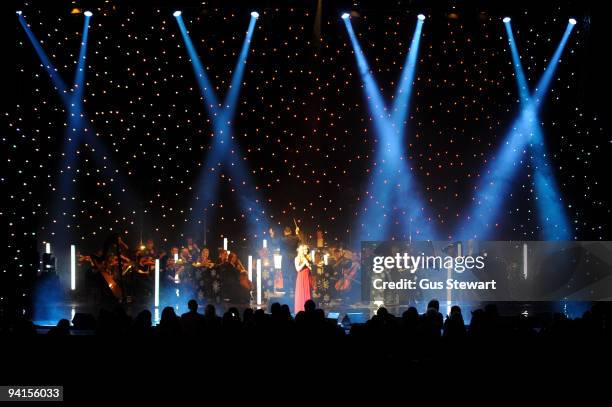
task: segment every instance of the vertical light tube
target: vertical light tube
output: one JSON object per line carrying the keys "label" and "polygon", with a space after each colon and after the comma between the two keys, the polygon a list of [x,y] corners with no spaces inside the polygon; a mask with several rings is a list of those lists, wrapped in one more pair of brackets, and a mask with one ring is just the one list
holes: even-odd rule
{"label": "vertical light tube", "polygon": [[71,289],[73,292],[76,288],[76,250],[75,245],[71,245],[70,248],[70,279]]}
{"label": "vertical light tube", "polygon": [[160,276],[160,260],[156,258],[155,262],[155,266],[154,285],[154,305],[156,308],[159,307],[159,286],[160,280],[159,282]]}
{"label": "vertical light tube", "polygon": [[527,279],[528,275],[528,247],[526,243],[524,243],[523,246],[523,273],[524,279]]}
{"label": "vertical light tube", "polygon": [[252,255],[249,255],[248,258],[248,277],[249,281],[253,281],[252,277],[253,267],[253,259]]}
{"label": "vertical light tube", "polygon": [[257,299],[257,305],[260,306],[262,301],[261,270],[261,259],[257,259],[256,264],[256,274],[257,282],[256,280],[257,288],[257,296],[256,301]]}
{"label": "vertical light tube", "polygon": [[227,251],[228,249],[228,240],[229,239],[225,238],[223,240],[223,249]]}
{"label": "vertical light tube", "polygon": [[263,239],[263,247],[264,249],[267,248],[267,240],[265,239]]}
{"label": "vertical light tube", "polygon": [[50,242],[46,242],[48,243],[45,243],[45,252],[46,254],[50,254],[51,252],[51,246]]}

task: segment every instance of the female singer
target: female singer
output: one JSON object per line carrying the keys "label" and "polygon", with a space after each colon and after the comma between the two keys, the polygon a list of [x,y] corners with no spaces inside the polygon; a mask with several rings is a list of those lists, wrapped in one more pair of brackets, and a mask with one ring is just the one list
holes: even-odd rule
{"label": "female singer", "polygon": [[308,254],[309,250],[307,245],[300,244],[297,249],[297,255],[294,261],[297,273],[295,293],[295,313],[297,313],[304,310],[304,305],[306,301],[311,299],[310,275],[311,261]]}

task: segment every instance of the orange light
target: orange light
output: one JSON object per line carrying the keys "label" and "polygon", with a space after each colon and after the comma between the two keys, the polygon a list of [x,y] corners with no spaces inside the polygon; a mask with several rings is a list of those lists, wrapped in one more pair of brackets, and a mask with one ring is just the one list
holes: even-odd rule
{"label": "orange light", "polygon": [[70,14],[81,14],[81,9],[75,7],[71,10]]}

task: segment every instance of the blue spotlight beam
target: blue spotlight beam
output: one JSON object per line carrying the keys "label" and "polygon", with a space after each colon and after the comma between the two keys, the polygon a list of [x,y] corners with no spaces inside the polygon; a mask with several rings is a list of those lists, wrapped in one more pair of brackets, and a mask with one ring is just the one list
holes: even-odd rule
{"label": "blue spotlight beam", "polygon": [[206,107],[211,118],[214,136],[212,148],[206,156],[198,185],[193,212],[198,216],[204,212],[204,208],[212,208],[218,193],[218,179],[220,175],[213,172],[210,168],[215,168],[220,172],[224,170],[232,181],[235,186],[234,190],[238,197],[238,203],[245,216],[251,234],[258,235],[264,228],[261,221],[265,213],[258,197],[259,193],[254,186],[242,157],[239,146],[233,140],[232,121],[237,105],[239,92],[258,15],[257,13],[251,13],[250,21],[242,47],[233,72],[229,88],[224,100],[223,106],[219,105],[218,99],[211,82],[197,54],[181,15],[175,16],[195,73],[202,96],[207,103]]}
{"label": "blue spotlight beam", "polygon": [[[556,69],[557,64],[569,37],[572,27],[568,26],[565,32],[536,87],[535,92],[529,97],[527,82],[524,74],[517,74],[517,83],[521,100],[527,101],[514,121],[504,143],[500,146],[494,160],[492,160],[475,190],[475,196],[467,219],[456,234],[458,239],[469,239],[473,238],[486,239],[490,236],[504,199],[509,189],[515,174],[523,163],[521,156],[526,154],[525,147],[533,137],[542,138],[539,129],[534,129],[537,122],[537,112],[549,88]],[[541,182],[540,187],[547,192],[542,194],[543,197],[552,197],[552,181],[547,183]],[[545,212],[557,207],[551,203]],[[535,176],[539,181],[549,177]],[[554,229],[560,231],[566,227],[562,226]],[[520,60],[516,59],[515,66],[520,64]],[[554,222],[561,222],[556,216]],[[520,91],[524,87],[526,92]]]}
{"label": "blue spotlight beam", "polygon": [[133,211],[132,203],[137,201],[129,193],[119,180],[121,176],[120,170],[115,166],[110,158],[110,153],[97,138],[90,126],[84,110],[83,101],[85,86],[86,57],[89,26],[91,15],[85,14],[84,24],[72,91],[62,79],[34,34],[28,26],[23,15],[19,14],[18,18],[27,36],[48,73],[53,85],[60,97],[68,116],[66,134],[62,151],[63,167],[58,178],[58,201],[53,204],[52,213],[58,215],[70,215],[75,197],[73,197],[75,180],[71,174],[75,167],[77,157],[76,152],[80,144],[84,142],[89,144],[94,152],[93,158],[97,165],[101,168],[108,179],[119,206],[123,208],[125,213]]}
{"label": "blue spotlight beam", "polygon": [[18,18],[27,36],[35,50],[42,64],[47,71],[56,90],[61,98],[64,105],[67,105],[69,97],[67,96],[68,88],[44,50],[36,37],[27,24],[23,15],[18,13]]}
{"label": "blue spotlight beam", "polygon": [[78,101],[82,101],[84,93],[84,88],[85,80],[84,82],[86,68],[85,65],[86,63],[87,47],[89,28],[89,23],[92,15],[86,15],[85,17],[80,50],[75,74],[73,91],[74,97]]}
{"label": "blue spotlight beam", "polygon": [[528,82],[525,75],[521,65],[520,56],[514,37],[513,32],[511,26],[510,20],[504,20],[504,24],[508,38],[509,43],[511,51],[511,54],[516,75],[517,85],[521,102],[526,103],[529,101],[529,96]]}
{"label": "blue spotlight beam", "polygon": [[402,77],[394,99],[392,111],[392,121],[400,132],[409,111],[408,103],[410,99],[413,83],[416,71],[416,66],[421,35],[424,20],[418,18],[417,23],[412,39],[409,51],[406,58],[402,72]]}
{"label": "blue spotlight beam", "polygon": [[[401,134],[410,96],[410,88],[413,81],[419,42],[423,23],[419,18],[403,70],[402,78],[398,88],[392,114],[386,105],[353,29],[350,19],[342,17],[353,47],[359,71],[364,84],[369,108],[372,114],[376,133],[379,138],[379,144],[376,150],[376,166],[371,176],[370,187],[362,205],[360,217],[357,225],[360,232],[360,240],[380,240],[386,238],[390,228],[389,221],[399,224],[401,237],[405,238],[413,232],[423,239],[432,239],[433,229],[425,214],[425,209],[417,195],[411,192],[414,188],[414,183],[403,153],[405,149]],[[392,220],[394,206],[400,210],[400,218],[396,221]]]}
{"label": "blue spotlight beam", "polygon": [[250,21],[242,48],[232,76],[230,87],[224,100],[224,119],[231,120],[234,114],[240,89],[250,47],[253,34],[257,19],[254,15],[251,15]]}
{"label": "blue spotlight beam", "polygon": [[190,58],[200,91],[201,95],[204,97],[209,114],[214,117],[217,113],[219,103],[218,101],[212,85],[208,77],[195,48],[185,25],[181,13],[177,16],[175,15],[181,33],[188,53]]}
{"label": "blue spotlight beam", "polygon": [[[569,240],[571,236],[569,222],[550,162],[547,158],[544,135],[536,112],[528,125],[530,126],[532,139],[530,144],[532,151],[531,159],[534,167],[534,183],[536,191],[536,201],[538,217],[542,228],[542,235],[545,240]],[[530,99],[529,91],[525,74],[519,55],[510,22],[506,22],[505,25],[516,74],[521,104],[521,107],[529,109]],[[559,46],[551,62],[555,61],[560,57]],[[562,42],[567,41],[567,29]],[[570,31],[573,26],[570,22],[567,27]],[[555,68],[549,67],[549,72]]]}

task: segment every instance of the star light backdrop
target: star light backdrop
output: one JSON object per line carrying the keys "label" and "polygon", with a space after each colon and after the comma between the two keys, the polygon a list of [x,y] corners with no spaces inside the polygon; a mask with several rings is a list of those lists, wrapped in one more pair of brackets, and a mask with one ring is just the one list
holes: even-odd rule
{"label": "star light backdrop", "polygon": [[[442,2],[394,1],[383,7],[375,2],[332,2],[316,1],[184,2],[131,6],[117,2],[75,2],[61,6],[40,1],[21,3],[22,16],[15,16],[15,109],[5,114],[11,131],[2,137],[6,166],[1,179],[6,191],[2,216],[7,227],[9,262],[3,270],[3,286],[27,287],[44,241],[53,241],[65,251],[75,242],[81,251],[94,250],[112,232],[126,233],[130,245],[151,237],[162,247],[182,242],[187,233],[214,249],[227,236],[234,247],[245,248],[270,225],[279,230],[297,220],[308,237],[321,227],[328,239],[353,248],[360,243],[364,201],[374,202],[370,210],[379,210],[380,222],[394,225],[383,238],[419,238],[400,222],[412,197],[418,197],[427,223],[440,239],[453,239],[470,226],[481,205],[478,192],[523,105],[503,16],[510,15],[514,39],[531,95],[572,17],[577,18],[537,117],[546,148],[521,147],[511,161],[516,174],[494,203],[497,213],[479,232],[491,239],[544,239],[534,164],[549,163],[569,224],[568,238],[587,240],[610,239],[606,160],[612,152],[606,105],[598,102],[608,83],[604,68],[597,62],[604,47],[605,19],[592,9],[596,2],[544,2],[528,9],[523,3]],[[340,15],[349,11],[350,22],[384,102],[391,106],[420,13],[425,14],[403,133],[403,151],[396,151],[402,163],[399,180],[412,179],[408,189],[381,207],[387,196],[376,196],[374,175],[381,166],[376,152],[381,139],[348,31]],[[253,10],[259,11],[232,117],[223,118],[229,134],[221,134],[209,110],[211,102],[200,88],[173,10],[182,10],[181,18],[219,101],[228,94]],[[22,25],[24,21],[55,69],[50,76],[49,64],[44,64]],[[91,10],[85,60],[80,58],[85,10]],[[62,79],[68,89],[55,89],[52,77]],[[72,98],[66,105],[65,96],[81,93],[82,105]],[[258,230],[249,227],[256,211]],[[77,73],[78,61],[85,62],[81,77]]]}

